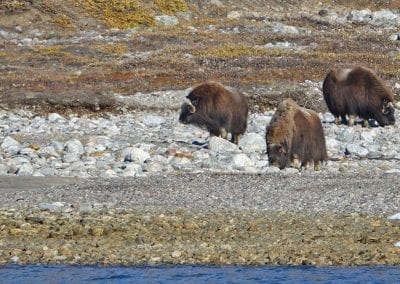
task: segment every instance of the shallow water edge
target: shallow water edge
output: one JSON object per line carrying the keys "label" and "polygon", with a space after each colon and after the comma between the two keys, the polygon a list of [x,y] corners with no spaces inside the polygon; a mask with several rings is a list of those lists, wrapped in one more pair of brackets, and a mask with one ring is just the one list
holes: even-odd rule
{"label": "shallow water edge", "polygon": [[206,281],[230,283],[256,282],[261,283],[299,283],[322,282],[359,283],[363,282],[374,283],[396,283],[400,276],[400,271],[399,267],[389,266],[329,267],[298,266],[259,266],[255,267],[243,266],[192,266],[188,265],[136,266],[131,267],[111,266],[101,266],[37,265],[21,266],[17,264],[0,267],[3,283],[22,283],[26,282],[43,283],[86,283],[90,282],[101,283],[108,283],[112,282],[125,283],[144,281],[155,283],[190,283],[194,281],[197,283]]}

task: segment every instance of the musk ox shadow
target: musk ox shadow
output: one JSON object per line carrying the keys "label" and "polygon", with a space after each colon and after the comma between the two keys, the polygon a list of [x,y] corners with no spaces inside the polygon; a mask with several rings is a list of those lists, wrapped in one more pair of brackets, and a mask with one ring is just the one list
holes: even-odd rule
{"label": "musk ox shadow", "polygon": [[206,82],[194,88],[187,96],[188,102],[182,103],[179,119],[180,123],[196,125],[207,129],[211,136],[220,136],[226,140],[229,132],[231,135],[230,142],[238,144],[240,135],[246,131],[248,114],[248,104],[246,96],[235,89],[224,87],[222,84],[214,82]]}
{"label": "musk ox shadow", "polygon": [[320,163],[328,159],[326,148],[325,138],[321,122],[317,113],[311,110],[298,106],[296,102],[291,99],[286,99],[281,102],[266,128],[266,141],[269,164],[280,168],[291,167],[299,168],[303,167],[307,168],[313,166],[315,170],[320,170]]}
{"label": "musk ox shadow", "polygon": [[358,117],[363,119],[363,126],[368,126],[368,119],[373,119],[377,121],[380,126],[393,125],[395,122],[393,101],[394,101],[393,93],[375,73],[375,72],[365,67],[355,66],[356,67],[334,69],[329,72],[323,82],[323,95],[329,111],[334,115],[336,124],[344,123],[350,126],[354,125],[355,119]]}

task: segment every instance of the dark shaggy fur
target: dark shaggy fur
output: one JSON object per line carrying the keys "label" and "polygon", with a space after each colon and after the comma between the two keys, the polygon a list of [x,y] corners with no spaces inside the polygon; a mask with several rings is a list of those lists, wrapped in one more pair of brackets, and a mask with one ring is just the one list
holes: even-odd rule
{"label": "dark shaggy fur", "polygon": [[239,136],[245,132],[247,126],[248,108],[248,104],[246,96],[236,90],[229,88],[229,89],[218,83],[212,82],[206,82],[196,87],[188,94],[187,98],[191,102],[182,104],[179,121],[186,124],[194,124],[201,127],[205,127],[209,131],[211,136],[221,136],[226,139],[228,134],[231,133],[231,142],[239,144]]}
{"label": "dark shaggy fur", "polygon": [[296,168],[306,167],[313,164],[315,170],[319,170],[321,162],[327,160],[327,154],[324,134],[321,122],[317,114],[313,111],[300,107],[291,99],[286,99],[280,103],[269,124],[266,128],[266,136],[267,152],[270,165],[274,165],[282,169],[289,166],[298,167]]}
{"label": "dark shaggy fur", "polygon": [[[395,124],[394,109],[393,103],[394,99],[393,93],[387,88],[382,80],[376,75],[374,71],[364,67],[357,66],[351,68],[333,69],[327,75],[323,83],[323,93],[327,106],[331,113],[335,116],[337,124],[341,123],[347,123],[351,126],[357,116],[364,119],[363,124],[365,127],[368,123],[368,119],[374,119],[382,126]],[[347,122],[346,115],[349,117]]]}

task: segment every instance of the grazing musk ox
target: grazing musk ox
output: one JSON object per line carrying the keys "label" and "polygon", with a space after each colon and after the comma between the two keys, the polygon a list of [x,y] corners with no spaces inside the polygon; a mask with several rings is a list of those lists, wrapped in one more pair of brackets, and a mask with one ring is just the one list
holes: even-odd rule
{"label": "grazing musk ox", "polygon": [[231,133],[231,142],[239,144],[239,136],[245,132],[247,126],[248,108],[248,104],[246,96],[238,91],[230,88],[229,89],[218,83],[214,82],[206,82],[195,87],[186,97],[190,102],[182,104],[179,121],[186,124],[193,124],[205,128],[210,132],[210,136],[220,136],[226,140],[228,133]]}
{"label": "grazing musk ox", "polygon": [[319,170],[321,162],[327,160],[327,154],[324,134],[321,122],[316,112],[299,106],[296,102],[291,99],[285,99],[279,105],[270,122],[266,128],[266,141],[268,158],[270,165],[276,166],[282,169],[289,166],[300,168],[314,165],[314,170]]}
{"label": "grazing musk ox", "polygon": [[346,114],[348,117],[348,125],[352,126],[357,116],[363,119],[363,126],[367,126],[370,118],[374,119],[378,122],[380,126],[391,125],[395,123],[394,110],[393,102],[394,98],[393,94],[380,78],[373,71],[365,67],[357,66],[350,68],[333,69],[329,72],[323,82],[323,93],[328,109],[335,117],[336,124],[342,123],[346,124]]}

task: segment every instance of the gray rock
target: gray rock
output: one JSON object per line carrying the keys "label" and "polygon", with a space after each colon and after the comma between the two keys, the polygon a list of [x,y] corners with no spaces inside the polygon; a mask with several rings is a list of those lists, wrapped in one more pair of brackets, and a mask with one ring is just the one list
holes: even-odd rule
{"label": "gray rock", "polygon": [[56,113],[50,113],[48,116],[48,121],[51,122],[60,122],[65,121],[65,118],[60,115]]}
{"label": "gray rock", "polygon": [[333,123],[335,122],[335,118],[334,115],[329,112],[327,112],[323,114],[322,122],[325,123]]}
{"label": "gray rock", "polygon": [[257,152],[262,153],[265,151],[266,147],[266,143],[264,138],[260,134],[254,133],[249,133],[245,135],[240,139],[239,143],[239,147],[246,153]]}
{"label": "gray rock", "polygon": [[48,158],[53,157],[59,157],[59,155],[55,148],[52,146],[48,146],[41,148],[38,153],[40,157]]}
{"label": "gray rock", "polygon": [[143,117],[143,122],[146,126],[151,127],[159,126],[165,123],[166,121],[166,119],[162,117],[153,115],[145,115],[147,116]]}
{"label": "gray rock", "polygon": [[227,18],[230,19],[238,19],[243,15],[238,11],[231,11],[227,14]]}
{"label": "gray rock", "polygon": [[84,148],[80,140],[76,139],[70,139],[72,140],[68,140],[65,144],[64,149],[67,153],[75,155],[79,155],[83,154],[84,150]]}
{"label": "gray rock", "polygon": [[237,169],[243,169],[245,168],[254,166],[254,162],[245,154],[244,153],[240,153],[233,156],[233,167]]}
{"label": "gray rock", "polygon": [[157,162],[151,162],[147,164],[146,164],[144,168],[144,171],[152,173],[162,172],[164,167],[163,165]]}
{"label": "gray rock", "polygon": [[372,23],[375,25],[395,25],[398,18],[398,15],[389,10],[383,9],[385,10],[376,11],[372,13]]}
{"label": "gray rock", "polygon": [[337,140],[349,143],[354,141],[354,140],[356,136],[356,132],[354,129],[354,127],[343,127],[345,128],[340,128],[336,138],[337,138]]}
{"label": "gray rock", "polygon": [[8,167],[5,165],[0,163],[0,175],[6,175],[8,171]]}
{"label": "gray rock", "polygon": [[81,158],[79,154],[73,153],[68,153],[66,154],[62,157],[62,161],[65,163],[71,163],[75,162],[80,161]]}
{"label": "gray rock", "polygon": [[162,15],[158,15],[160,16],[155,16],[156,23],[159,25],[170,26],[174,26],[179,24],[179,20],[176,16]]}
{"label": "gray rock", "polygon": [[400,169],[391,169],[384,172],[386,174],[400,174]]}
{"label": "gray rock", "polygon": [[18,153],[21,147],[19,142],[9,136],[6,136],[0,146],[4,151],[10,154],[15,155]]}
{"label": "gray rock", "polygon": [[33,174],[33,170],[34,171],[32,166],[31,163],[27,162],[21,165],[17,172],[17,176],[30,176]]}
{"label": "gray rock", "polygon": [[365,141],[369,143],[373,143],[376,136],[378,135],[379,131],[377,128],[373,128],[361,132],[361,140]]}
{"label": "gray rock", "polygon": [[274,166],[271,166],[266,169],[266,173],[279,173],[280,171],[280,169],[279,168]]}
{"label": "gray rock", "polygon": [[132,163],[130,163],[126,165],[126,167],[123,172],[123,176],[129,176],[133,177],[136,176],[142,172],[142,167],[138,164]]}
{"label": "gray rock", "polygon": [[287,34],[297,35],[300,34],[299,30],[297,27],[285,25],[280,23],[278,23],[272,28],[272,32],[274,33]]}
{"label": "gray rock", "polygon": [[211,138],[209,142],[209,148],[212,152],[216,153],[220,153],[235,152],[239,150],[236,144],[234,144],[225,139],[218,137],[215,136]]}
{"label": "gray rock", "polygon": [[365,10],[355,10],[351,11],[347,18],[349,21],[358,22],[368,22],[372,20],[372,14],[371,10],[367,9],[363,9]]}
{"label": "gray rock", "polygon": [[346,152],[353,156],[356,156],[360,158],[365,158],[368,154],[368,149],[365,148],[359,145],[355,144],[350,144],[346,145]]}
{"label": "gray rock", "polygon": [[53,212],[62,212],[67,213],[72,211],[72,205],[64,202],[55,202],[51,203],[40,203],[38,206],[39,208],[43,210],[47,210]]}
{"label": "gray rock", "polygon": [[388,217],[389,220],[400,220],[400,212],[395,214],[394,214]]}
{"label": "gray rock", "polygon": [[143,149],[135,147],[129,147],[125,149],[122,152],[123,161],[128,162],[137,162],[141,164],[145,162],[146,160],[150,158],[150,154],[146,151],[143,150]]}

